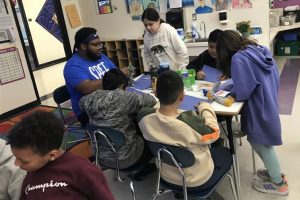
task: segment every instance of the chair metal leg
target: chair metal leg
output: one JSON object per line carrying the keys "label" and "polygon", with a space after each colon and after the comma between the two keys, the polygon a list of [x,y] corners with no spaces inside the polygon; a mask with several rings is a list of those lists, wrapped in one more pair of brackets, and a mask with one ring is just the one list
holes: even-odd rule
{"label": "chair metal leg", "polygon": [[238,184],[239,182],[239,180],[237,180],[241,177],[238,177],[237,166],[236,158],[236,154],[231,155],[233,156],[233,168],[234,180],[237,193],[238,200],[240,197],[240,188]]}
{"label": "chair metal leg", "polygon": [[130,185],[129,183],[130,187],[130,190],[132,195],[132,199],[135,200],[136,200],[135,189],[134,188],[134,184],[132,180],[130,178]]}
{"label": "chair metal leg", "polygon": [[255,175],[257,170],[256,167],[256,163],[255,156],[255,152],[252,146],[252,154],[253,168],[253,172]]}
{"label": "chair metal leg", "polygon": [[227,175],[230,181],[230,183],[233,195],[235,200],[239,200],[239,197],[237,195],[237,191],[235,186],[234,183],[233,179],[231,175],[227,173],[226,175]]}

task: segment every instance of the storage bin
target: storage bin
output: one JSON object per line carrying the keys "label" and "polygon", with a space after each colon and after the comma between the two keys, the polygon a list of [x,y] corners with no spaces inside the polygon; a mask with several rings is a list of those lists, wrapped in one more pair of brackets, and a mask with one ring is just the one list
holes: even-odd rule
{"label": "storage bin", "polygon": [[282,36],[284,41],[296,41],[297,39],[297,33],[283,33],[283,35]]}
{"label": "storage bin", "polygon": [[281,56],[285,56],[289,55],[291,56],[295,56],[299,55],[300,42],[296,41],[277,41],[276,44],[276,55]]}

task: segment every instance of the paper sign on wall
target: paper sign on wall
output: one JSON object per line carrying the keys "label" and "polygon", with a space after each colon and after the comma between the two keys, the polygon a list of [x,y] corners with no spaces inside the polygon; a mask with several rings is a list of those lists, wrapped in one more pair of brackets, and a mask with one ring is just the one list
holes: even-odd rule
{"label": "paper sign on wall", "polygon": [[65,6],[65,8],[70,24],[72,28],[75,28],[81,25],[82,24],[75,4],[70,4],[72,5]]}

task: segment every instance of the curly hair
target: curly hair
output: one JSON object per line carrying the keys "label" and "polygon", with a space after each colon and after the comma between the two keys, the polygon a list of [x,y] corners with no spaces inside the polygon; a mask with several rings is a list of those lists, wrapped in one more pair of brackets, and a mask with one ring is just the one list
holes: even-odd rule
{"label": "curly hair", "polygon": [[53,113],[41,111],[37,111],[32,114],[24,119],[16,125],[9,131],[7,144],[10,144],[12,148],[20,149],[25,148],[32,148],[34,152],[39,153],[40,155],[44,155],[52,150],[60,148],[63,138],[64,130],[64,126],[61,120],[56,117]]}

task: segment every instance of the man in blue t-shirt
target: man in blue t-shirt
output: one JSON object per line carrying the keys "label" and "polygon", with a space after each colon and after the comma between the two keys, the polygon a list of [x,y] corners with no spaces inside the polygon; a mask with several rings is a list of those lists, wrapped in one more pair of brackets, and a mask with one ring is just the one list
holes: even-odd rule
{"label": "man in blue t-shirt", "polygon": [[64,76],[66,84],[67,89],[70,94],[71,98],[72,108],[77,117],[80,122],[84,125],[88,122],[88,117],[85,113],[80,110],[79,105],[79,101],[82,96],[92,93],[98,89],[102,89],[102,78],[106,72],[112,68],[116,68],[115,64],[110,61],[108,57],[101,53],[103,46],[97,34],[97,30],[93,28],[86,27],[81,29],[75,34],[74,55],[69,59],[64,68]]}

